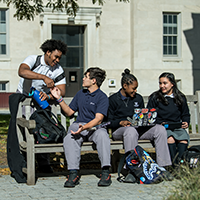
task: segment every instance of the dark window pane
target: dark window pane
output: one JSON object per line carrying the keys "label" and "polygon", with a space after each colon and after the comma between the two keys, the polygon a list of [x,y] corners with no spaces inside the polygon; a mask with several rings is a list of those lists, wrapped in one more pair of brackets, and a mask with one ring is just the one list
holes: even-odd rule
{"label": "dark window pane", "polygon": [[168,44],[172,44],[172,37],[170,35],[168,38]]}
{"label": "dark window pane", "polygon": [[167,36],[164,36],[163,39],[163,44],[167,44]]}
{"label": "dark window pane", "polygon": [[177,42],[177,37],[175,36],[173,36],[173,44],[175,44],[176,46]]}
{"label": "dark window pane", "polygon": [[2,10],[1,12],[0,10],[0,22],[5,22],[6,20],[6,12]]}
{"label": "dark window pane", "polygon": [[163,15],[163,23],[167,23],[167,15]]}
{"label": "dark window pane", "polygon": [[172,46],[168,46],[168,54],[171,55],[172,55]]}
{"label": "dark window pane", "polygon": [[63,41],[67,44],[68,48],[66,55],[62,55],[62,57],[60,61],[60,65],[63,67],[71,67],[69,68],[76,67],[83,67],[83,55],[84,33],[84,26],[80,26],[52,25],[52,38],[57,39],[59,39]]}
{"label": "dark window pane", "polygon": [[172,15],[169,15],[168,18],[169,22],[168,20],[168,23],[172,23]]}
{"label": "dark window pane", "polygon": [[2,44],[1,46],[0,44],[0,54],[6,54],[6,45]]}
{"label": "dark window pane", "polygon": [[173,15],[173,23],[176,24],[177,24],[177,15]]}
{"label": "dark window pane", "polygon": [[166,55],[167,55],[167,46],[163,46],[163,54]]}
{"label": "dark window pane", "polygon": [[177,34],[177,27],[173,27],[173,34]]}
{"label": "dark window pane", "polygon": [[80,62],[82,61],[81,56],[83,56],[83,48],[69,48],[68,51],[66,58],[66,65],[64,66],[69,67],[80,67]]}
{"label": "dark window pane", "polygon": [[54,39],[59,39],[63,41],[68,45],[75,46],[83,45],[83,39],[84,27],[82,26],[73,26],[57,25],[53,25],[52,28],[52,34]]}
{"label": "dark window pane", "polygon": [[172,27],[169,27],[169,34],[172,34]]}
{"label": "dark window pane", "polygon": [[176,55],[177,55],[177,46],[173,46],[173,54]]}
{"label": "dark window pane", "polygon": [[163,33],[166,34],[167,34],[167,27],[163,27]]}
{"label": "dark window pane", "polygon": [[67,43],[68,45],[72,45],[74,46],[79,45],[79,36],[80,30],[78,26],[68,26],[66,34],[68,35],[66,35],[67,37]]}
{"label": "dark window pane", "polygon": [[6,90],[6,84],[4,82],[2,85],[2,90]]}

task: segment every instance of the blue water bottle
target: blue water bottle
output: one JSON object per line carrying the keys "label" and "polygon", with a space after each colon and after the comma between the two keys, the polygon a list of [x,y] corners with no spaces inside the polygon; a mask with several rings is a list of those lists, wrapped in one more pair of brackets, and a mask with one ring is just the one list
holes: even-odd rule
{"label": "blue water bottle", "polygon": [[30,91],[29,96],[32,96],[36,101],[42,109],[46,109],[49,105],[49,104],[46,100],[42,101],[41,101],[39,93],[41,92],[37,90],[33,87],[31,87]]}

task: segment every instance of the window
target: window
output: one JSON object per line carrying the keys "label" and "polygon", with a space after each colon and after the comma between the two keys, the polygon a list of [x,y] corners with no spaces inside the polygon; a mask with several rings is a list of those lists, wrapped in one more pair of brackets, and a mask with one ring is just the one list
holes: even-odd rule
{"label": "window", "polygon": [[63,40],[67,45],[68,49],[66,56],[64,54],[62,57],[60,61],[61,66],[66,67],[76,67],[83,68],[83,42],[84,30],[84,26],[79,26],[59,25],[53,25],[52,28],[52,38],[57,39]]}
{"label": "window", "polygon": [[0,91],[6,91],[6,82],[0,82]]}
{"label": "window", "polygon": [[80,90],[82,86],[82,82],[84,63],[84,40],[85,26],[78,26],[64,25],[52,24],[52,38],[57,39],[63,41],[67,44],[68,50],[66,55],[62,55],[62,57],[60,61],[60,65],[64,68],[67,84],[66,85],[66,96],[70,97],[75,96],[76,93]]}
{"label": "window", "polygon": [[8,11],[4,9],[5,10],[1,9],[0,10],[0,55],[7,55],[8,53],[8,40],[7,25],[7,15],[8,17],[7,13]]}
{"label": "window", "polygon": [[180,46],[180,42],[179,23],[180,14],[174,13],[163,13],[163,56],[170,57],[179,57],[180,55]]}

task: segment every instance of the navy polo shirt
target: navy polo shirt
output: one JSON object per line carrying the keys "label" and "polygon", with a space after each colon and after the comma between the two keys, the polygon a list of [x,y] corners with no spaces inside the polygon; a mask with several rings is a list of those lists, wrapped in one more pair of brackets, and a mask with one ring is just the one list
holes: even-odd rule
{"label": "navy polo shirt", "polygon": [[104,93],[99,89],[98,89],[92,93],[89,92],[89,90],[85,89],[78,91],[77,93],[70,104],[69,105],[69,106],[73,111],[78,112],[78,116],[77,117],[76,122],[83,122],[87,123],[94,119],[96,114],[96,113],[100,113],[104,115],[105,116],[107,116],[107,112],[109,104],[108,98],[106,94]]}

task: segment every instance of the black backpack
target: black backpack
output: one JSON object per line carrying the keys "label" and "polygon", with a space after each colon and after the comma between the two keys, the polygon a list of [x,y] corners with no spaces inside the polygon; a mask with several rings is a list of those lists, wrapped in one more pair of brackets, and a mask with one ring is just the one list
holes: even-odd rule
{"label": "black backpack", "polygon": [[121,182],[123,181],[122,177],[120,175],[123,165],[124,167],[124,162],[126,165],[126,169],[130,171],[135,177],[138,183],[143,184],[147,184],[158,183],[164,180],[162,175],[163,171],[167,171],[162,167],[158,166],[158,165],[143,148],[138,145],[137,145],[134,150],[129,151],[124,154],[120,161],[118,168],[118,176],[117,180]]}
{"label": "black backpack", "polygon": [[200,160],[200,145],[195,145],[193,146],[192,146],[185,151],[183,155],[183,161],[185,161],[187,165],[189,165],[190,168],[196,168],[198,163]]}
{"label": "black backpack", "polygon": [[34,133],[36,143],[42,144],[49,143],[54,143],[63,142],[63,138],[64,138],[66,134],[66,130],[65,129],[54,114],[49,110],[47,109],[38,109],[40,110],[36,110],[31,116],[30,119],[36,121],[36,128],[32,130],[33,135]]}

